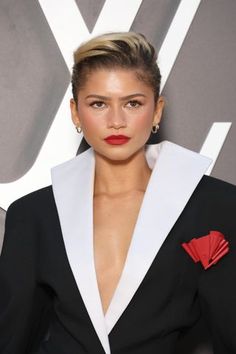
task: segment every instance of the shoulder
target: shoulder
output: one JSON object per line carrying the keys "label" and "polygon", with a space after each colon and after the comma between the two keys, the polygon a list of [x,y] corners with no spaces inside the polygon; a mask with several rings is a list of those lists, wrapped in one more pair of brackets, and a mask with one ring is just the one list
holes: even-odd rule
{"label": "shoulder", "polygon": [[188,218],[197,222],[197,224],[203,223],[203,230],[207,227],[208,230],[220,230],[224,233],[228,233],[233,235],[236,229],[236,220],[235,216],[236,202],[236,186],[222,180],[210,176],[204,175],[198,184],[187,204],[185,210],[188,214]]}
{"label": "shoulder", "polygon": [[8,207],[5,220],[5,226],[3,246],[1,254],[1,259],[3,254],[11,254],[11,258],[16,258],[23,252],[24,255],[32,251],[40,229],[43,225],[47,225],[52,219],[55,225],[55,218],[52,216],[56,215],[56,208],[52,207],[54,201],[53,196],[52,187],[48,186],[30,193],[16,200]]}
{"label": "shoulder", "polygon": [[216,189],[220,191],[221,192],[225,192],[236,193],[236,187],[235,185],[225,181],[212,176],[204,175],[200,182],[205,188],[214,189]]}
{"label": "shoulder", "polygon": [[236,186],[232,184],[214,177],[210,176],[204,175],[200,181],[195,191],[196,193],[199,197],[212,202],[217,202],[221,201],[222,203],[226,202],[229,203],[236,203]]}
{"label": "shoulder", "polygon": [[191,198],[190,203],[196,211],[196,221],[197,219],[200,223],[200,219],[204,221],[204,227],[206,224],[209,230],[218,230],[227,236],[229,240],[233,242],[236,248],[236,240],[235,236],[236,228],[236,220],[235,216],[236,202],[236,186],[222,180],[209,176],[203,176]]}
{"label": "shoulder", "polygon": [[7,218],[10,214],[11,217],[21,218],[26,215],[28,216],[33,214],[37,214],[42,212],[42,210],[46,211],[47,209],[52,207],[52,205],[55,206],[54,196],[53,195],[52,187],[51,185],[34,191],[28,194],[21,197],[10,204],[7,211]]}

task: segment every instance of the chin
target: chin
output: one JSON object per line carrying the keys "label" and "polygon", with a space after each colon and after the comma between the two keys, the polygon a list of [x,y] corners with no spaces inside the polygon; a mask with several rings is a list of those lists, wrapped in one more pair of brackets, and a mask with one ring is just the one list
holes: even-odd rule
{"label": "chin", "polygon": [[111,151],[99,151],[94,149],[97,154],[103,158],[110,161],[111,162],[120,162],[122,163],[130,161],[136,155],[145,147],[143,146],[137,150],[130,151],[132,150],[128,149],[119,149],[119,150],[115,148]]}

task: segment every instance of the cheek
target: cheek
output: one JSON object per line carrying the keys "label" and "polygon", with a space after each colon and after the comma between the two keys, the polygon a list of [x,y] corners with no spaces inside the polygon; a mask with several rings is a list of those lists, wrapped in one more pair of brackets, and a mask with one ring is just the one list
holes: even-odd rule
{"label": "cheek", "polygon": [[145,110],[144,112],[140,112],[135,123],[136,128],[139,130],[145,131],[145,132],[150,130],[152,125],[153,115],[153,110]]}
{"label": "cheek", "polygon": [[98,130],[101,126],[101,119],[98,118],[100,117],[97,117],[89,110],[84,109],[86,110],[81,109],[79,112],[79,114],[81,122],[82,127],[84,132],[88,134],[93,133],[93,131]]}

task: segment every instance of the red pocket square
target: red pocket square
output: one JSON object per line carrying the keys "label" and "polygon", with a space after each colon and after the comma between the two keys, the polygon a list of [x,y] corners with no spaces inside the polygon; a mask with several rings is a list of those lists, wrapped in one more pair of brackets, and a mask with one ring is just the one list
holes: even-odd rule
{"label": "red pocket square", "polygon": [[217,231],[212,231],[207,235],[203,236],[199,238],[193,238],[190,242],[186,243],[182,243],[182,246],[195,262],[201,262],[205,270],[214,264],[216,264],[223,256],[229,252],[229,242],[225,240],[224,236],[221,232]]}

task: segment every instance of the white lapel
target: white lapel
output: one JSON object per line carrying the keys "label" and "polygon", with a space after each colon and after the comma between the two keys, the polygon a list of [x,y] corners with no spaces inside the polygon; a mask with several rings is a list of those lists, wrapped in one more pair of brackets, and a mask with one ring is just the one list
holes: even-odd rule
{"label": "white lapel", "polygon": [[165,239],[181,213],[201,178],[211,163],[211,159],[167,141],[158,144],[149,146],[146,155],[149,166],[153,169],[139,214],[123,271],[119,282],[105,317],[104,317],[98,288],[94,263],[93,246],[93,192],[95,164],[93,150],[90,149],[75,158],[52,169],[52,181],[54,194],[60,220],[67,255],[74,277],[94,327],[106,353],[110,353],[108,335],[133,297]]}
{"label": "white lapel", "polygon": [[165,141],[155,146],[149,146],[147,150],[146,157],[150,167],[153,168],[151,176],[145,194],[134,231],[124,268],[119,282],[105,317],[108,333],[110,332],[131,300],[146,274],[161,246],[180,215],[193,192],[212,160],[206,157],[170,142]]}
{"label": "white lapel", "polygon": [[94,262],[93,247],[93,203],[94,167],[95,164],[93,151],[90,149],[71,160],[53,168],[52,171],[52,185],[59,216],[64,242],[70,266],[79,290],[91,320],[106,354],[110,354],[110,349],[99,292],[97,284]]}

